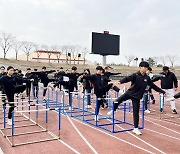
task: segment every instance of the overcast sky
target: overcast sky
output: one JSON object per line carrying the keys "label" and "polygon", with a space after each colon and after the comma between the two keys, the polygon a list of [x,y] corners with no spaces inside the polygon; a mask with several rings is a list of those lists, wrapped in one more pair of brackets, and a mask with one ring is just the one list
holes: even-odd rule
{"label": "overcast sky", "polygon": [[[61,45],[70,44],[76,44],[87,47],[90,50],[91,39],[90,38],[92,32],[102,32],[107,29],[112,34],[117,34],[121,36],[120,47],[121,45],[121,56],[108,56],[108,62],[125,63],[124,55],[132,54],[139,57],[160,56],[170,54],[179,56],[180,42],[180,0],[0,0],[0,31],[11,33],[16,36],[18,40],[26,41],[31,41],[40,44],[54,45],[55,44]],[[89,56],[92,61],[101,61],[99,56],[94,56]],[[9,51],[8,55],[13,55]]]}

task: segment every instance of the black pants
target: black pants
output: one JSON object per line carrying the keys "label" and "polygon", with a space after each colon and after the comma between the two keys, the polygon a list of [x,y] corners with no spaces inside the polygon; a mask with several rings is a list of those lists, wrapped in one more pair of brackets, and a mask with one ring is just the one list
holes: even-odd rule
{"label": "black pants", "polygon": [[153,94],[152,93],[152,89],[149,90],[151,100],[154,100],[155,99]]}
{"label": "black pants", "polygon": [[116,101],[119,103],[115,103],[114,106],[114,110],[115,112],[118,107],[118,105],[122,103],[122,102],[127,100],[130,99],[132,100],[133,109],[133,113],[134,127],[137,128],[138,128],[139,122],[139,113],[140,103],[140,99],[137,99],[131,96],[126,92],[127,93],[125,93],[118,98],[117,99]]}
{"label": "black pants", "polygon": [[31,89],[31,84],[27,84],[29,85],[26,85],[26,96],[29,97],[30,97]]}
{"label": "black pants", "polygon": [[[8,102],[14,102],[14,94],[16,93],[20,93],[25,92],[23,91],[27,88],[26,87],[25,85],[19,85],[18,87],[17,85],[13,91],[10,92],[12,93],[8,93],[6,94],[7,96]],[[11,103],[9,104],[10,106],[8,114],[8,119],[11,119],[12,117],[12,113],[14,110],[14,103]]]}
{"label": "black pants", "polygon": [[38,93],[39,89],[38,85],[33,85],[33,96],[38,98]]}
{"label": "black pants", "polygon": [[[87,105],[91,105],[91,97],[90,92],[91,94],[91,88],[87,88],[89,89],[84,89],[84,93],[85,93],[87,100]],[[87,94],[88,95],[86,95],[86,94]]]}
{"label": "black pants", "polygon": [[45,97],[47,89],[48,83],[51,82],[56,81],[53,79],[47,79],[47,81],[45,82],[43,82],[44,89],[43,93],[43,97]]}
{"label": "black pants", "polygon": [[10,103],[9,106],[10,104],[10,106],[8,114],[8,119],[11,119],[12,117],[12,113],[14,110],[14,103],[11,103],[12,102],[14,102],[14,93],[10,94],[7,94],[8,103],[9,101]]}
{"label": "black pants", "polygon": [[[6,97],[5,96],[1,96],[3,97],[1,98],[3,103],[3,110],[6,105]],[[4,90],[2,90],[2,94],[5,94]]]}
{"label": "black pants", "polygon": [[68,88],[69,98],[69,106],[72,106],[72,100],[73,102],[72,95],[73,97],[72,92],[74,91],[74,87],[76,87],[68,82],[70,81],[64,81],[60,80],[60,82],[59,80],[57,84],[54,85],[56,86],[60,85],[59,84],[64,86],[64,88],[65,86],[67,90]]}
{"label": "black pants", "polygon": [[103,99],[102,99],[104,95],[104,93],[108,92],[111,88],[113,84],[109,84],[105,86],[97,91],[96,94],[97,101],[95,102],[97,103],[96,106],[95,114],[97,114],[98,116],[99,112],[100,106],[103,105]]}
{"label": "black pants", "polygon": [[148,93],[145,93],[143,97],[145,108],[145,110],[149,109],[147,108],[148,100]]}
{"label": "black pants", "polygon": [[44,88],[43,93],[43,97],[45,97],[47,89],[48,83],[49,82],[44,82],[46,83],[43,83]]}

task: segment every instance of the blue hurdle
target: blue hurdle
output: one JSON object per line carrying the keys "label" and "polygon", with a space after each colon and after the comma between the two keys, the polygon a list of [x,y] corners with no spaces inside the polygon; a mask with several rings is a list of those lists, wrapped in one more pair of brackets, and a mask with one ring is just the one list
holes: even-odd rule
{"label": "blue hurdle", "polygon": [[[50,141],[58,139],[60,139],[61,121],[61,107],[52,109],[48,108],[48,104],[46,104],[46,109],[42,109],[40,110],[39,111],[38,106],[43,104],[39,104],[38,100],[36,100],[36,104],[26,104],[28,105],[23,104],[22,107],[23,110],[19,111],[20,110],[14,111],[12,113],[12,126],[10,127],[6,127],[6,107],[2,110],[4,110],[3,115],[4,115],[3,118],[4,123],[3,126],[4,127],[1,131],[1,132],[6,139],[8,140],[12,147],[17,146],[29,144],[37,143],[41,142]],[[16,144],[14,142],[14,137],[17,136],[29,134],[41,133],[39,132],[45,132],[49,133],[52,137],[52,138],[41,140],[28,142],[24,142]],[[48,130],[48,112],[52,110],[54,110],[58,111],[58,125],[57,130],[58,128],[58,137],[54,137]],[[15,134],[15,128],[18,128],[27,127],[30,126],[38,126],[43,130],[28,132],[23,133]],[[28,120],[32,122],[32,124],[27,125],[15,126],[15,122],[19,122],[20,121],[15,121],[15,113],[21,114],[21,116],[22,116]],[[46,128],[42,127],[38,122],[38,112],[40,112],[43,111],[45,112],[45,118]],[[36,112],[36,121],[34,121],[24,114],[25,113],[29,113],[32,112]],[[7,129],[11,129],[11,135],[7,135],[6,131]],[[30,110],[30,106],[36,106],[36,109],[34,110]],[[12,103],[17,104],[21,102],[9,102]],[[24,110],[25,105],[27,108],[28,106],[28,110]],[[18,105],[14,107],[18,107],[17,106],[21,107],[22,106]],[[29,100],[27,101],[23,101],[26,102],[30,102]],[[21,121],[23,121],[22,119]]]}

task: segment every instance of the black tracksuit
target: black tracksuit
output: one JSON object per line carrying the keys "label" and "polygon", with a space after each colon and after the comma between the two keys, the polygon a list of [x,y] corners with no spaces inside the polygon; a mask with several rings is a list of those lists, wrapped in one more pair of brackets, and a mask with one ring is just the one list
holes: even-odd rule
{"label": "black tracksuit", "polygon": [[[83,86],[83,90],[84,94],[89,94],[85,97],[87,97],[87,104],[90,105],[91,105],[91,98],[90,94],[92,89],[92,85],[89,80],[81,78],[80,81],[81,83],[82,81]],[[87,75],[87,74],[86,73],[86,75]]]}
{"label": "black tracksuit", "polygon": [[151,80],[149,76],[145,74],[146,75],[142,75],[139,70],[138,72],[134,73],[133,74],[129,76],[124,78],[121,80],[120,81],[121,84],[126,83],[131,81],[131,87],[122,95],[115,101],[119,102],[114,104],[114,109],[116,112],[116,108],[117,110],[119,104],[126,100],[130,99],[132,100],[133,110],[134,127],[137,128],[138,128],[139,120],[139,116],[140,100],[143,96],[144,92],[150,88],[153,88],[155,91],[160,92],[164,94],[165,92],[154,84]]}
{"label": "black tracksuit", "polygon": [[34,79],[33,84],[33,96],[37,98],[38,98],[38,93],[39,89],[38,84],[40,79],[39,78],[37,74],[33,74],[32,77],[33,81]]}
{"label": "black tracksuit", "polygon": [[[151,100],[154,100],[154,97],[152,93],[152,89],[150,88],[146,90],[145,91],[144,96],[143,97],[145,110],[149,109],[148,108],[147,106],[148,102],[148,95],[149,95]],[[152,80],[160,77],[164,77],[163,76],[162,74],[153,74],[152,78],[149,78]],[[149,76],[149,75],[148,74],[148,76]]]}
{"label": "black tracksuit", "polygon": [[[6,75],[6,72],[2,73],[0,73],[0,78]],[[4,91],[3,85],[0,85],[0,92],[1,90],[3,94],[3,89]]]}
{"label": "black tracksuit", "polygon": [[62,74],[60,75],[69,77],[69,81],[64,81],[60,80],[53,86],[55,87],[59,85],[59,84],[64,86],[68,89],[69,95],[69,105],[71,106],[72,105],[70,101],[70,95],[71,97],[70,93],[74,91],[74,89],[75,87],[77,91],[78,87],[77,89],[77,78],[81,75],[83,74],[75,73],[68,73],[66,74]]}
{"label": "black tracksuit", "polygon": [[[31,83],[32,82],[26,84],[26,96],[29,97],[30,97],[31,89]],[[28,73],[26,73],[25,76],[27,79],[32,79],[33,75],[34,74]]]}
{"label": "black tracksuit", "polygon": [[[107,84],[111,81],[107,75],[103,74],[102,77],[102,83],[104,86],[109,85]],[[108,104],[106,99],[104,99],[103,102],[102,106],[104,109],[104,105],[105,103],[107,108],[108,106]],[[103,98],[107,97],[106,96],[106,93],[108,92],[104,92],[103,94]],[[109,73],[110,73],[110,72],[106,72]],[[111,73],[111,74],[112,74],[113,73]]]}
{"label": "black tracksuit", "polygon": [[161,80],[161,88],[164,89],[173,89],[173,83],[176,89],[178,86],[178,82],[176,77],[174,73],[169,71],[167,75],[163,73],[160,73],[164,75],[163,77],[156,77],[156,78],[152,80],[154,82],[160,80]]}
{"label": "black tracksuit", "polygon": [[[1,94],[5,94],[4,87],[1,83],[0,86],[0,91],[3,93]],[[6,97],[2,96],[3,108],[5,105],[5,98]],[[6,72],[2,73],[0,73],[0,78],[6,75]]]}
{"label": "black tracksuit", "polygon": [[[22,82],[21,83],[25,82],[27,83],[31,81],[27,80],[24,80],[16,76],[14,76],[10,77],[6,75],[6,76],[1,77],[0,80],[0,85],[1,83],[4,87],[4,90],[8,100],[8,102],[14,102],[14,94],[17,93],[21,93],[25,90],[26,86],[24,85],[18,85],[17,87],[17,81],[18,83]],[[10,120],[12,117],[12,112],[14,109],[14,104],[12,103],[8,104],[12,107],[9,108],[8,117]]]}
{"label": "black tracksuit", "polygon": [[97,102],[95,103],[97,103],[97,107],[95,112],[98,116],[100,105],[103,105],[103,101],[102,99],[104,94],[110,90],[111,87],[112,89],[113,84],[110,84],[104,85],[103,81],[104,82],[102,75],[98,74],[92,74],[94,75],[89,75],[82,77],[85,79],[89,80],[93,83],[94,89],[94,93],[95,93],[97,98]]}
{"label": "black tracksuit", "polygon": [[[57,80],[63,81],[63,75],[66,73],[63,71],[59,71],[61,72],[55,73],[54,78]],[[59,83],[58,88],[60,88],[60,91],[62,89],[62,85],[60,84]]]}
{"label": "black tracksuit", "polygon": [[51,71],[47,71],[43,72],[44,71],[40,72],[30,72],[33,74],[37,74],[41,81],[42,84],[43,82],[44,89],[43,93],[43,97],[45,97],[47,89],[48,83],[54,81],[54,79],[50,79],[48,78],[48,74],[55,72],[55,70],[49,70]]}
{"label": "black tracksuit", "polygon": [[110,76],[114,75],[118,75],[122,73],[115,73],[109,72],[105,72],[104,75],[107,76],[108,80],[110,77]]}

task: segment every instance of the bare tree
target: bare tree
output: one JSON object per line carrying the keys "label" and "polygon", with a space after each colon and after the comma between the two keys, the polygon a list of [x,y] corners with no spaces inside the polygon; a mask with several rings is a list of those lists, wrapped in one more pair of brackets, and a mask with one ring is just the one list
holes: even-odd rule
{"label": "bare tree", "polygon": [[167,57],[165,56],[161,56],[159,57],[160,61],[164,64],[162,65],[165,66],[167,61]]}
{"label": "bare tree", "polygon": [[170,62],[172,67],[174,67],[174,64],[178,57],[176,56],[178,55],[167,55],[167,59],[168,58]]}
{"label": "bare tree", "polygon": [[53,51],[47,51],[49,62],[50,63],[52,52]]}
{"label": "bare tree", "polygon": [[50,62],[52,53],[50,47],[49,47],[46,45],[42,45],[42,49],[45,50],[48,56],[49,64]]}
{"label": "bare tree", "polygon": [[[67,45],[63,45],[61,48],[61,50],[64,54],[65,52],[66,60],[66,64],[68,64],[69,57],[68,53],[70,52],[70,48],[69,47],[71,46]],[[70,57],[71,57],[71,56],[70,55]]]}
{"label": "bare tree", "polygon": [[48,51],[49,49],[50,48],[46,45],[44,43],[41,47],[42,50],[44,50]]}
{"label": "bare tree", "polygon": [[156,57],[152,57],[155,62],[155,66],[157,66],[158,62],[159,62],[160,58],[155,56]]}
{"label": "bare tree", "polygon": [[15,41],[12,46],[13,50],[14,49],[16,56],[16,60],[18,60],[18,53],[21,48],[22,48],[23,44],[23,42],[17,41]]}
{"label": "bare tree", "polygon": [[135,56],[131,54],[127,55],[125,55],[126,61],[127,59],[128,66],[129,66],[131,62],[135,59]]}
{"label": "bare tree", "polygon": [[57,51],[59,47],[58,45],[54,45],[52,46],[51,47],[52,52],[53,51]]}
{"label": "bare tree", "polygon": [[8,33],[2,32],[2,37],[0,39],[0,46],[2,47],[4,55],[4,60],[6,57],[6,55],[10,48],[12,48],[13,43],[15,39],[15,37],[10,33]]}
{"label": "bare tree", "polygon": [[34,43],[32,42],[24,41],[23,44],[22,48],[24,48],[22,50],[24,51],[27,57],[27,62],[29,59],[29,57],[31,49],[34,47]]}
{"label": "bare tree", "polygon": [[60,48],[58,45],[53,45],[52,47],[51,45],[51,51],[54,51],[55,56],[56,55],[58,62],[59,63],[60,58],[62,54],[63,53],[58,51],[59,47]]}
{"label": "bare tree", "polygon": [[78,56],[79,52],[81,48],[81,46],[77,45],[71,45],[70,48],[70,52],[73,59],[75,65],[75,62]]}
{"label": "bare tree", "polygon": [[82,51],[83,60],[83,64],[85,64],[86,60],[86,56],[88,53],[89,52],[87,48],[84,48]]}
{"label": "bare tree", "polygon": [[39,63],[39,59],[42,53],[43,52],[39,52],[40,46],[38,44],[34,44],[34,48],[36,53],[37,53],[37,60]]}

